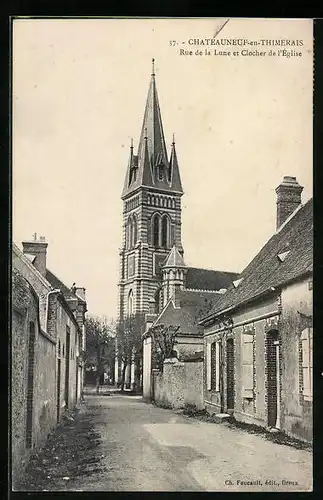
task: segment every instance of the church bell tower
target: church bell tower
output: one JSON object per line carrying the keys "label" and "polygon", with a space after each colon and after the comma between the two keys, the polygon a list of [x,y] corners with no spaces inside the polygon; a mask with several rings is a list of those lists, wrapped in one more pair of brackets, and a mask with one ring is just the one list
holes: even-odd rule
{"label": "church bell tower", "polygon": [[183,252],[181,237],[181,198],[183,193],[177,159],[174,137],[172,142],[169,161],[167,153],[157,91],[154,64],[152,59],[152,71],[142,127],[137,153],[135,155],[133,143],[131,143],[129,160],[122,194],[123,206],[123,235],[120,257],[119,306],[118,314],[120,319],[130,314],[156,312],[163,306],[162,289],[162,266],[174,245],[182,256]]}

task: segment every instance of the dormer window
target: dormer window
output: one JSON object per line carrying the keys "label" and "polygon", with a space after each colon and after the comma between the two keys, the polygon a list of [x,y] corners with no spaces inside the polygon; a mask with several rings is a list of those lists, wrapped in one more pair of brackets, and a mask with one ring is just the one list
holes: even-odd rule
{"label": "dormer window", "polygon": [[162,164],[161,163],[158,167],[158,174],[159,180],[163,180],[164,174],[164,165]]}
{"label": "dormer window", "polygon": [[137,167],[135,167],[130,170],[129,187],[135,180],[136,182],[137,176]]}
{"label": "dormer window", "polygon": [[290,252],[289,250],[287,251],[282,252],[277,255],[278,259],[280,262],[284,262],[284,261]]}

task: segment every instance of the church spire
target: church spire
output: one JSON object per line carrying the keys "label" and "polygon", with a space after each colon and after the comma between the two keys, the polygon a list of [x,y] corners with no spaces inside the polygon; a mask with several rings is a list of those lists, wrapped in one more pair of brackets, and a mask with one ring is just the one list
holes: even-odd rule
{"label": "church spire", "polygon": [[164,136],[162,121],[156,84],[155,71],[155,60],[152,58],[152,70],[151,79],[149,87],[145,110],[138,152],[138,156],[140,160],[144,147],[144,138],[147,134],[149,157],[153,168],[162,161],[165,166],[167,163],[167,154]]}
{"label": "church spire", "polygon": [[[169,164],[167,153],[157,90],[155,74],[155,60],[152,58],[152,70],[141,133],[138,148],[138,152],[137,156],[132,155],[131,161],[136,165],[135,176],[131,175],[132,169],[128,167],[125,185],[122,195],[123,199],[135,190],[142,186],[174,192],[183,193],[177,164],[176,153],[174,158]],[[174,149],[174,144],[172,147],[172,155]]]}
{"label": "church spire", "polygon": [[173,140],[171,149],[171,153],[169,165],[169,179],[171,186],[171,188],[177,191],[182,192],[183,192],[182,187],[181,181],[178,164],[176,151],[175,144],[175,138],[173,133]]}

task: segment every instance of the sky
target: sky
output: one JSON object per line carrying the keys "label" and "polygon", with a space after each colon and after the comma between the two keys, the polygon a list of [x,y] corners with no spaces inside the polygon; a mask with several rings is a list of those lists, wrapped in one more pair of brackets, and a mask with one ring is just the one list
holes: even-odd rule
{"label": "sky", "polygon": [[[275,231],[276,213],[275,189],[285,175],[295,176],[304,189],[302,195],[304,203],[312,196],[312,149],[313,37],[311,20],[231,19],[216,37],[220,39],[274,39],[303,40],[302,47],[285,47],[302,53],[301,57],[269,56],[269,47],[257,47],[257,51],[266,50],[266,56],[218,55],[205,55],[203,46],[190,46],[189,39],[211,39],[226,19],[17,19],[13,27],[13,79],[12,83],[13,119],[13,192],[13,240],[21,249],[21,241],[30,239],[34,233],[45,237],[48,243],[47,267],[69,286],[74,282],[86,288],[89,313],[116,317],[119,271],[119,249],[121,245],[122,204],[121,195],[132,137],[137,148],[151,73],[151,59],[155,57],[155,73],[166,142],[169,152],[174,132],[184,195],[182,199],[182,235],[185,263],[190,266],[239,272],[243,269]],[[180,55],[181,47],[192,51],[193,55]],[[233,48],[221,46],[216,50],[229,51]]]}

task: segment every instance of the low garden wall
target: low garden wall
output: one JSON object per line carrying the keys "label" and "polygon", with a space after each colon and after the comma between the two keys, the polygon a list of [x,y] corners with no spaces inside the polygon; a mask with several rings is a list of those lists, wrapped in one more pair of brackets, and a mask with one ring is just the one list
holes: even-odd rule
{"label": "low garden wall", "polygon": [[164,360],[163,372],[153,370],[153,398],[156,403],[162,406],[173,408],[183,408],[186,406],[193,406],[199,409],[204,409],[203,386],[203,362],[201,359],[180,361],[175,358]]}

